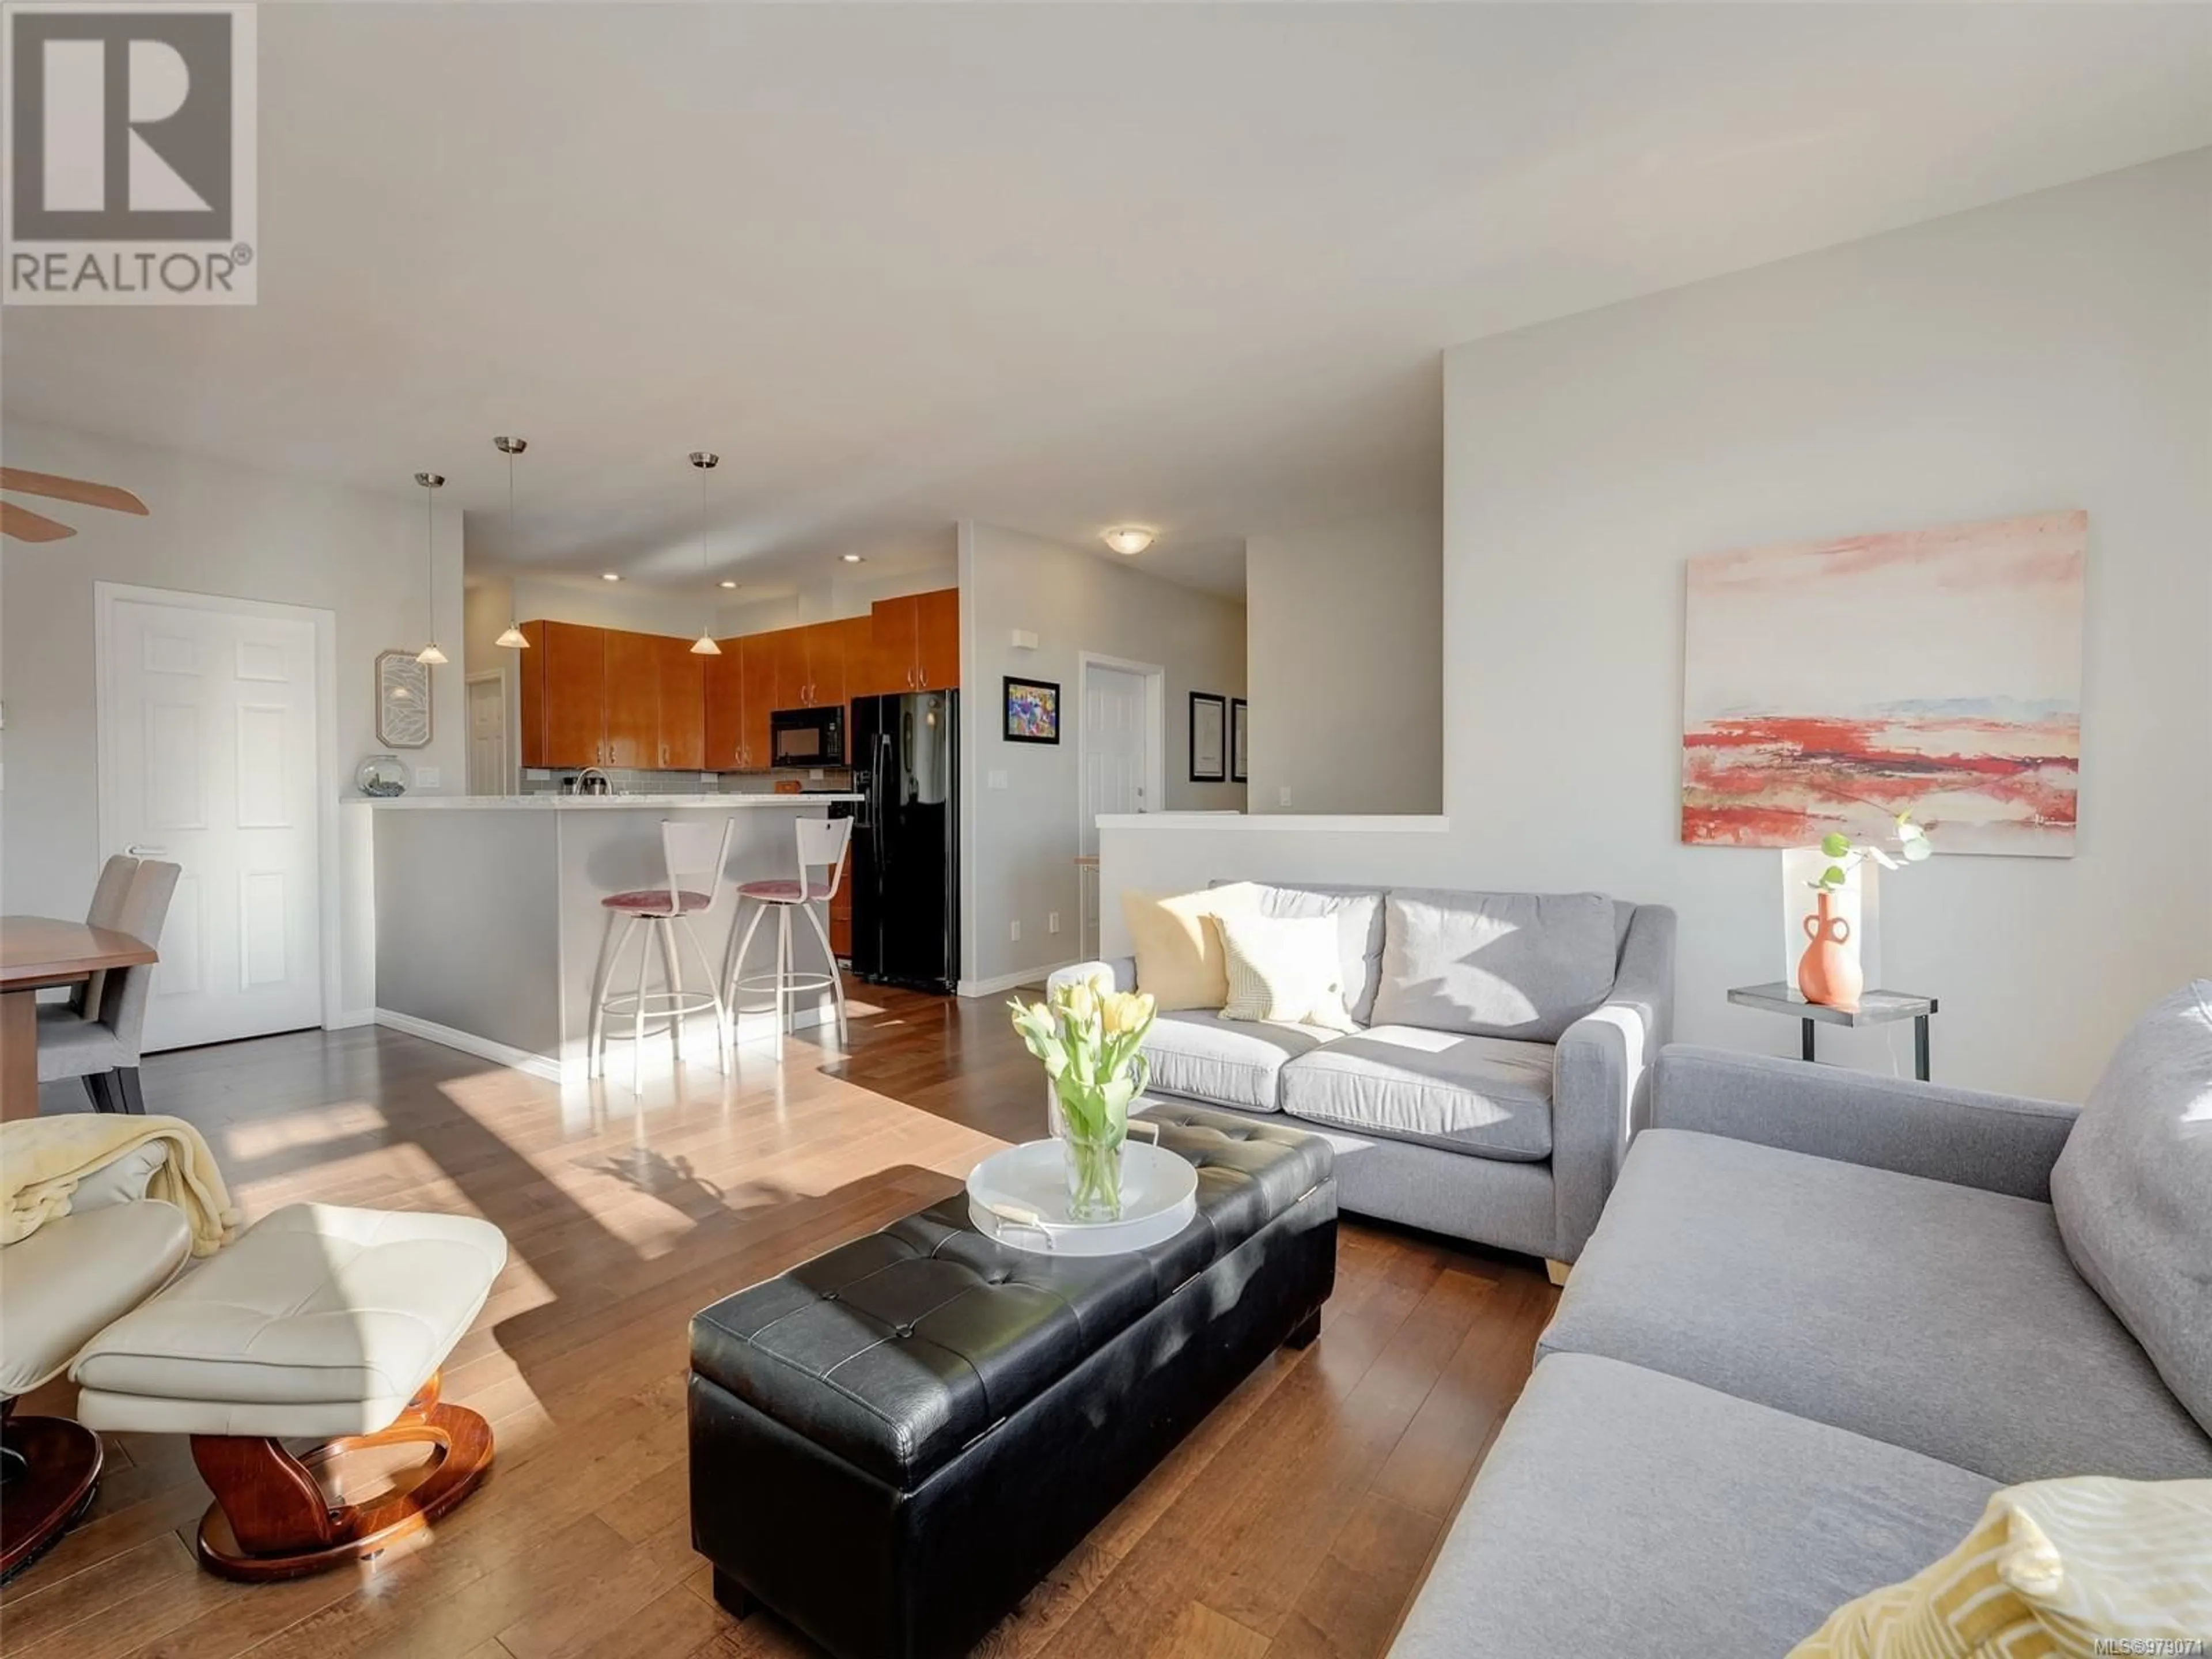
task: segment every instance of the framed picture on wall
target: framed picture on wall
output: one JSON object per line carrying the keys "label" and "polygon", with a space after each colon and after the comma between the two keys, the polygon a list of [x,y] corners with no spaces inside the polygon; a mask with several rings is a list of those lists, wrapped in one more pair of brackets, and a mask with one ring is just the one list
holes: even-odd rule
{"label": "framed picture on wall", "polygon": [[1230,702],[1230,776],[1232,782],[1243,783],[1249,781],[1248,771],[1247,736],[1249,703],[1245,698],[1235,697]]}
{"label": "framed picture on wall", "polygon": [[393,649],[379,653],[374,663],[376,689],[375,727],[378,742],[389,748],[421,748],[428,745],[433,736],[430,666],[421,662],[414,653]]}
{"label": "framed picture on wall", "polygon": [[1194,692],[1189,694],[1189,779],[1195,782],[1219,782],[1226,780],[1227,730],[1227,700],[1219,695]]}
{"label": "framed picture on wall", "polygon": [[1057,683],[1037,682],[1004,677],[1003,739],[1008,742],[1057,744],[1060,742],[1060,686]]}

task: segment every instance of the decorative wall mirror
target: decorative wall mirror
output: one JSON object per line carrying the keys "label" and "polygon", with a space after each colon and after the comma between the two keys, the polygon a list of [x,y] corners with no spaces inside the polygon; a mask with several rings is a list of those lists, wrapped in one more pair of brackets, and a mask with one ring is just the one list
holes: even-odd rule
{"label": "decorative wall mirror", "polygon": [[395,749],[427,747],[432,737],[431,667],[409,652],[394,650],[380,653],[376,659],[376,729],[378,742]]}

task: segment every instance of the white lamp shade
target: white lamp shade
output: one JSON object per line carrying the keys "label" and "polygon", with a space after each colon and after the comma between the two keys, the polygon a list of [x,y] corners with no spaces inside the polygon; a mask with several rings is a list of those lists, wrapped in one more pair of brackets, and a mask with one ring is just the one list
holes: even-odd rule
{"label": "white lamp shade", "polygon": [[443,665],[450,660],[434,640],[426,645],[417,654],[416,659],[420,663],[430,665]]}
{"label": "white lamp shade", "polygon": [[530,642],[517,625],[512,624],[496,638],[495,644],[501,647],[514,649],[529,649]]}
{"label": "white lamp shade", "polygon": [[720,646],[708,634],[702,630],[702,636],[690,647],[692,654],[708,655],[722,655]]}

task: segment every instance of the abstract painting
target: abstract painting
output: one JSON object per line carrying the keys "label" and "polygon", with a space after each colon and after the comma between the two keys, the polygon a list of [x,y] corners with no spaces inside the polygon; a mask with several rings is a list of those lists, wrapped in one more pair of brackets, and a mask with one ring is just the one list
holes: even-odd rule
{"label": "abstract painting", "polygon": [[1941,852],[2065,856],[2073,853],[2079,777],[2081,670],[2087,513],[2068,512],[1734,552],[1689,560],[1686,625],[1681,838],[1685,843],[1769,848],[1805,847],[1832,830],[1863,837],[1908,810]]}
{"label": "abstract painting", "polygon": [[1004,740],[1012,742],[1056,744],[1060,742],[1060,687],[1057,683],[1033,682],[1004,676]]}

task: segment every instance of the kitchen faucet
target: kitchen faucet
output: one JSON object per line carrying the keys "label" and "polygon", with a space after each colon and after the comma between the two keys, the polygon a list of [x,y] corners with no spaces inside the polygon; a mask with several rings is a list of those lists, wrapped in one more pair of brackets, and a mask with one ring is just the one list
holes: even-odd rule
{"label": "kitchen faucet", "polygon": [[[578,772],[575,778],[575,791],[577,794],[611,795],[614,792],[611,780],[603,769],[596,766],[587,766]],[[589,787],[595,781],[597,787]]]}

